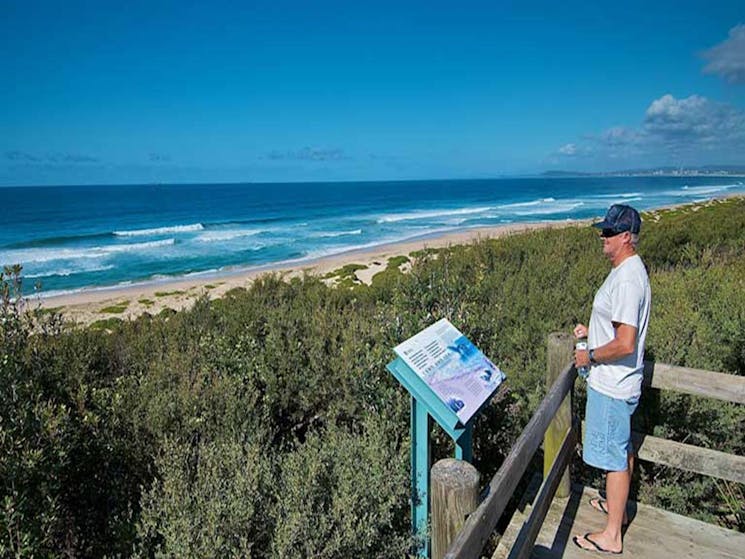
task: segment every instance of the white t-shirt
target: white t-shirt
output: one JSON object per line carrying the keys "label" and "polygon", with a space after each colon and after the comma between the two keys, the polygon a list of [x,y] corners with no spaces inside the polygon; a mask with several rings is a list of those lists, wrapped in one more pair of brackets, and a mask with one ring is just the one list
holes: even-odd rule
{"label": "white t-shirt", "polygon": [[593,349],[604,345],[615,338],[614,322],[626,324],[637,328],[636,348],[632,354],[613,362],[596,364],[591,367],[588,383],[594,390],[616,399],[626,399],[640,396],[643,373],[643,363],[645,343],[651,303],[651,291],[647,272],[641,258],[636,254],[627,258],[610,272],[594,298],[588,334],[588,347]]}

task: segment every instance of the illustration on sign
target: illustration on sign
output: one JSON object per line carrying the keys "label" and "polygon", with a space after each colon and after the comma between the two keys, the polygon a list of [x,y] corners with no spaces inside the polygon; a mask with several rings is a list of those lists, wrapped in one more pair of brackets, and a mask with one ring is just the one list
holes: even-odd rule
{"label": "illustration on sign", "polygon": [[446,319],[442,319],[394,348],[395,353],[409,366],[458,417],[463,424],[467,423],[473,415],[492,394],[505,378],[504,373],[495,365],[467,338]]}

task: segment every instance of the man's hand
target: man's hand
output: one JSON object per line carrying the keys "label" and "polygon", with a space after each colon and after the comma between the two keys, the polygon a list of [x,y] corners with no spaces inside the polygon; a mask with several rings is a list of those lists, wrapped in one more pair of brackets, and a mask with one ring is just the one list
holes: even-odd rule
{"label": "man's hand", "polygon": [[[589,366],[590,364],[588,351],[586,350],[575,350],[574,353],[575,366],[578,368],[585,366]],[[577,324],[573,330],[573,334],[576,339],[582,338],[586,338],[588,334],[588,328],[583,324]]]}
{"label": "man's hand", "polygon": [[[606,363],[616,361],[630,355],[635,351],[636,337],[637,329],[630,325],[614,322],[615,336],[610,342],[601,346],[594,348],[594,357],[596,363]],[[575,367],[590,366],[589,356],[589,352],[585,350],[575,350]],[[583,325],[578,324],[573,331],[576,336],[581,337],[587,334],[587,329]]]}
{"label": "man's hand", "polygon": [[573,332],[574,337],[577,338],[587,337],[588,335],[588,329],[585,325],[581,324],[577,324],[574,329]]}

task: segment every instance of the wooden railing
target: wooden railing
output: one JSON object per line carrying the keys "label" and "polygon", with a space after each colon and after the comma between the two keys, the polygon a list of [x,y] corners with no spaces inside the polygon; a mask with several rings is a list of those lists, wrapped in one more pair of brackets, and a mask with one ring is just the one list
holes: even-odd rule
{"label": "wooden railing", "polygon": [[[570,482],[567,467],[579,438],[579,421],[571,419],[571,400],[576,371],[572,364],[560,368],[557,363],[567,363],[572,353],[572,342],[568,335],[553,334],[549,337],[548,372],[547,379],[550,389],[486,489],[486,497],[468,517],[444,556],[448,559],[474,559],[480,556],[485,544],[489,539],[537,449],[544,442],[544,479],[524,528],[524,535],[511,551],[511,556],[522,559],[529,557],[554,496],[568,496]],[[745,484],[745,457],[739,456],[655,437],[643,433],[631,432],[638,458],[697,473]],[[737,403],[745,404],[745,377],[645,361],[644,385],[649,388],[670,390]]]}
{"label": "wooden railing", "polygon": [[[640,459],[680,469],[734,482],[745,483],[745,457],[677,442],[633,431],[632,438],[637,455]],[[645,362],[644,385],[651,388],[670,390],[697,396],[701,396],[739,404],[745,404],[745,377],[722,373],[650,362]]]}

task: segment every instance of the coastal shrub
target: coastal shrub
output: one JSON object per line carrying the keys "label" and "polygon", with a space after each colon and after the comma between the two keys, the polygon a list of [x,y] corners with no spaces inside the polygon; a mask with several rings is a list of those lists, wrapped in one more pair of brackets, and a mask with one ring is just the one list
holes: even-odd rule
{"label": "coastal shrub", "polygon": [[385,269],[373,275],[371,279],[371,285],[376,297],[387,302],[390,301],[390,296],[396,289],[398,284],[401,280],[403,273],[401,270],[401,266],[411,261],[409,257],[402,255],[389,258]]}
{"label": "coastal shrub", "polygon": [[645,219],[640,243],[640,251],[644,256],[646,263],[655,267],[669,269],[679,265],[694,266],[698,264],[703,254],[708,253],[721,259],[733,258],[745,253],[745,246],[743,242],[745,227],[745,205],[742,198],[732,198],[721,200],[714,200],[702,205],[694,205],[675,210],[657,222]]}
{"label": "coastal shrub", "polygon": [[386,268],[400,268],[404,264],[410,262],[410,258],[404,255],[400,255],[389,258],[387,264]]}
{"label": "coastal shrub", "polygon": [[91,323],[88,327],[93,330],[97,330],[107,332],[112,332],[123,323],[122,319],[115,317],[110,317],[110,318],[98,320]]}
{"label": "coastal shrub", "polygon": [[355,272],[359,270],[363,270],[368,268],[368,265],[354,263],[350,263],[343,266],[326,274],[325,274],[324,278],[327,279],[338,277],[342,279],[349,277],[354,276]]}
{"label": "coastal shrub", "polygon": [[[12,297],[14,272],[2,276],[0,391],[0,556],[237,556],[400,557],[408,544],[408,449],[409,397],[384,368],[394,357],[391,348],[441,317],[447,317],[509,374],[504,390],[476,421],[474,447],[477,464],[485,480],[494,473],[545,393],[546,335],[588,320],[594,293],[610,269],[595,231],[588,227],[565,227],[416,253],[406,274],[394,268],[351,290],[331,288],[312,275],[288,280],[269,274],[212,302],[203,296],[191,309],[106,323],[106,329],[70,327],[55,314],[27,313],[22,299]],[[745,375],[745,200],[731,200],[646,220],[640,250],[651,275],[653,302],[648,342],[649,356],[657,361]],[[745,415],[739,406],[667,392],[646,391],[636,421],[649,433],[741,455],[745,452]],[[633,489],[644,501],[743,530],[742,487],[642,463]],[[435,428],[433,460],[452,454],[452,442]],[[595,476],[575,464],[581,480]],[[583,390],[579,386],[575,404],[581,413]]]}
{"label": "coastal shrub", "polygon": [[129,305],[129,301],[123,301],[112,305],[101,308],[99,312],[106,314],[121,314],[127,309]]}
{"label": "coastal shrub", "polygon": [[396,434],[400,430],[381,422],[372,422],[363,426],[359,433],[333,427],[315,432],[294,452],[286,454],[281,465],[279,492],[277,496],[276,529],[272,552],[274,556],[291,558],[384,557],[396,558],[404,556],[411,543],[408,535],[408,526],[404,521],[408,507],[408,449]]}
{"label": "coastal shrub", "polygon": [[745,297],[735,295],[745,290],[745,256],[690,269],[685,267],[669,272],[660,272],[654,276],[654,321],[650,321],[650,349],[657,360],[693,367],[745,375],[745,363],[742,358],[745,329]]}
{"label": "coastal shrub", "polygon": [[140,542],[136,557],[174,557],[199,559],[261,556],[271,540],[272,524],[270,512],[273,495],[267,491],[271,488],[272,455],[270,450],[257,444],[231,440],[185,442],[169,439],[164,442],[155,465],[161,475],[143,496],[141,517],[138,526]]}
{"label": "coastal shrub", "polygon": [[183,290],[173,290],[169,291],[157,291],[154,293],[155,297],[165,297],[184,294],[186,292]]}
{"label": "coastal shrub", "polygon": [[64,331],[56,315],[24,311],[21,298],[11,299],[3,282],[0,328],[3,343],[0,364],[0,499],[3,509],[0,543],[1,556],[98,556],[128,552],[131,545],[140,487],[147,457],[132,451],[132,433],[115,415],[110,397],[112,384],[109,345],[94,330]]}
{"label": "coastal shrub", "polygon": [[30,346],[30,336],[33,329],[33,315],[25,313],[24,301],[19,297],[21,291],[20,266],[4,268],[0,275],[0,424],[0,555],[20,557],[35,554],[49,554],[64,531],[59,495],[61,488],[59,472],[64,466],[64,458],[60,460],[56,450],[64,441],[69,411],[37,393],[38,377],[26,375],[25,356]]}

